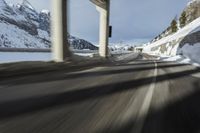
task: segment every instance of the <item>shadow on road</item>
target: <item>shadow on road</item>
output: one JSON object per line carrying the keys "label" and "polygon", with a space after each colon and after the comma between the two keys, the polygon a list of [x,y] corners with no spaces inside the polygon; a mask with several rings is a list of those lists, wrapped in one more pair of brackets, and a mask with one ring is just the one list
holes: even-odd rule
{"label": "shadow on road", "polygon": [[[149,78],[144,78],[135,80],[131,80],[122,82],[106,84],[92,87],[88,88],[81,88],[78,90],[73,90],[57,94],[46,95],[44,96],[32,97],[24,99],[21,99],[13,101],[9,101],[1,103],[0,104],[0,120],[17,116],[46,109],[65,105],[70,104],[76,104],[89,100],[97,98],[102,98],[109,95],[126,91],[133,89],[135,89],[142,86],[151,84],[154,77],[147,77]],[[196,68],[196,69],[179,72],[160,75],[157,78],[157,82],[161,82],[167,80],[171,80],[179,78],[200,72],[200,68]]]}
{"label": "shadow on road", "polygon": [[[141,66],[139,66],[135,67],[135,64],[123,64],[118,66],[121,68],[119,68],[115,66],[111,66],[112,68],[112,69],[96,71],[85,72],[75,73],[68,73],[64,74],[62,73],[61,75],[57,74],[51,74],[51,77],[49,74],[45,75],[40,75],[40,77],[36,78],[34,77],[26,78],[26,80],[21,80],[13,82],[9,82],[9,85],[15,85],[39,83],[44,83],[46,82],[67,80],[70,79],[83,78],[87,77],[87,78],[100,76],[111,75],[121,74],[125,73],[138,72],[142,71],[151,70],[155,69],[154,63],[152,62],[150,63],[145,63]],[[184,67],[188,65],[189,64],[176,64],[172,62],[171,64],[167,64],[166,66],[166,62],[158,62],[158,64],[161,64],[156,68],[160,69],[167,68]],[[6,83],[1,83],[1,85],[8,84]],[[129,68],[126,68],[127,66]],[[124,66],[125,68],[123,68]],[[114,68],[116,69],[113,69]]]}
{"label": "shadow on road", "polygon": [[[200,129],[200,108],[199,104],[200,98],[200,82],[196,81],[193,85],[193,93],[187,95],[187,96],[179,98],[179,100],[170,102],[169,104],[160,109],[151,111],[144,126],[142,133],[199,133]],[[100,129],[95,133],[133,133],[130,131],[133,131],[134,125],[137,122],[133,120],[129,121],[129,122],[122,125],[114,126],[114,125],[104,129]]]}

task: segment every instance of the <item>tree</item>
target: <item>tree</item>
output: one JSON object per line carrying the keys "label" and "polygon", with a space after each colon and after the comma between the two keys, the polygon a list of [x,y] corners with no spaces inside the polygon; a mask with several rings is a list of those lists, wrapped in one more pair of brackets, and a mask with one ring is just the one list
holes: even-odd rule
{"label": "tree", "polygon": [[171,23],[171,29],[172,33],[176,32],[178,30],[177,23],[176,19],[173,19]]}
{"label": "tree", "polygon": [[186,25],[187,16],[186,18],[186,13],[187,12],[183,11],[179,19],[181,29],[182,28]]}

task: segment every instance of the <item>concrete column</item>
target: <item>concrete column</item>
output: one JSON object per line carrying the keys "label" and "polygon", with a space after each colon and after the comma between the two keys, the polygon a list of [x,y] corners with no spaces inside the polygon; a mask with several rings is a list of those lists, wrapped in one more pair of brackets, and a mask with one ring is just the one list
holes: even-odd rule
{"label": "concrete column", "polygon": [[67,0],[52,0],[52,15],[51,28],[52,34],[51,32],[52,38],[52,44],[53,60],[57,62],[61,62],[65,61],[68,56],[69,58],[70,53],[69,50],[68,46],[69,47],[67,40]]}
{"label": "concrete column", "polygon": [[99,42],[99,55],[102,57],[106,58],[108,55],[108,51],[109,35],[109,18],[110,12],[109,14],[110,10],[110,0],[107,0],[106,7],[107,8],[103,8],[99,6],[96,6],[97,9],[100,13],[100,27]]}

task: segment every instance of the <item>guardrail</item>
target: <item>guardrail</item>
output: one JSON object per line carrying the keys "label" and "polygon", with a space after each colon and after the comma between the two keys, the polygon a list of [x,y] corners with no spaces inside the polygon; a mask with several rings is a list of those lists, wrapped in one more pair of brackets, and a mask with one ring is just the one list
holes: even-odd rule
{"label": "guardrail", "polygon": [[0,48],[0,52],[51,52],[51,49],[41,49],[37,48],[39,49],[35,48]]}
{"label": "guardrail", "polygon": [[[39,49],[35,48],[0,48],[0,52],[47,52],[47,53],[51,52],[51,49],[45,49],[37,48]],[[71,52],[76,53],[98,53],[98,50],[80,50],[74,49],[72,50],[71,51]]]}

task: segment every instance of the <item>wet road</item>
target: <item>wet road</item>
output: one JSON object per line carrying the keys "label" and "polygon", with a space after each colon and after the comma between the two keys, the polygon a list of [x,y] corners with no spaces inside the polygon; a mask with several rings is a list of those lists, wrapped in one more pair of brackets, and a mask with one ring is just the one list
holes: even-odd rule
{"label": "wet road", "polygon": [[0,81],[0,133],[196,133],[200,132],[200,78],[200,69],[189,65],[182,64],[178,64],[174,62],[165,62],[154,60],[130,60],[130,61],[115,63],[92,68],[80,71],[67,72],[63,71],[51,72],[29,76],[22,76]]}

